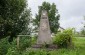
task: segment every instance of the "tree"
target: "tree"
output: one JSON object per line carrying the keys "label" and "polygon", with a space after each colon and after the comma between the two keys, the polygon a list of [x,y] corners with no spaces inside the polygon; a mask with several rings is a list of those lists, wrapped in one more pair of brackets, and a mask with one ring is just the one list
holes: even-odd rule
{"label": "tree", "polygon": [[26,0],[0,0],[0,39],[4,38],[5,37],[10,36],[9,41],[12,41],[13,37],[15,37],[25,29],[28,27],[30,16],[30,9],[27,9],[27,5]]}
{"label": "tree", "polygon": [[[83,24],[84,26],[81,31],[81,33],[80,31],[81,35],[85,36],[85,22]],[[85,16],[84,15],[84,19],[85,21]]]}
{"label": "tree", "polygon": [[48,13],[49,21],[51,32],[52,33],[57,33],[59,26],[59,21],[58,23],[60,16],[58,13],[58,9],[57,11],[56,6],[53,2],[51,6],[51,4],[47,2],[43,2],[41,7],[40,5],[39,8],[38,15],[37,13],[35,17],[37,18],[33,20],[35,26],[35,30],[39,27],[41,15],[42,10],[46,10]]}
{"label": "tree", "polygon": [[[85,27],[85,21],[84,23],[84,29]],[[85,15],[84,17],[84,22],[85,20]]]}

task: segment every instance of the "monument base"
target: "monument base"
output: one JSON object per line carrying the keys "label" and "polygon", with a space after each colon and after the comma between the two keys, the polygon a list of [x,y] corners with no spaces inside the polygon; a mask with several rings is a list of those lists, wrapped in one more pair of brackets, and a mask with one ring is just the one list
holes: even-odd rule
{"label": "monument base", "polygon": [[50,50],[58,49],[58,46],[53,44],[45,44],[47,45],[39,44],[34,44],[36,45],[32,45],[32,49],[33,48],[39,49],[37,48],[44,49],[44,48],[47,49],[52,49]]}

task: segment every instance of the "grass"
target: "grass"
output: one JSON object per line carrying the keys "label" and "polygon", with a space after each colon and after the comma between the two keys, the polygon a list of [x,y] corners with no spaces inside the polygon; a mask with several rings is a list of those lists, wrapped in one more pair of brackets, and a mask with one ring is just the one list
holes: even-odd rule
{"label": "grass", "polygon": [[[85,37],[76,37],[73,39],[74,45],[75,47],[71,49],[64,49],[64,48],[52,51],[46,51],[44,50],[45,51],[39,50],[40,53],[45,52],[43,53],[50,53],[47,55],[85,55]],[[37,54],[40,55],[46,55],[44,54]],[[37,52],[39,51],[34,51]],[[37,53],[33,54],[34,55]],[[40,51],[41,51],[42,52],[40,52]]]}
{"label": "grass", "polygon": [[75,48],[73,49],[60,49],[57,51],[52,51],[52,55],[85,55],[85,37],[75,37],[73,40]]}
{"label": "grass", "polygon": [[85,37],[75,37],[73,40],[75,48],[73,49],[60,49],[56,51],[51,51],[52,54],[50,55],[85,55]]}

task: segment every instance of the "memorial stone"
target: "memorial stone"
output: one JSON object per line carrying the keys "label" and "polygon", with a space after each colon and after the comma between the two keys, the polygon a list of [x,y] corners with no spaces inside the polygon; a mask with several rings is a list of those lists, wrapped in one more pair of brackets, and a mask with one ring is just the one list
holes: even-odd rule
{"label": "memorial stone", "polygon": [[48,15],[46,10],[43,10],[41,14],[41,17],[40,22],[38,35],[37,44],[52,44],[51,32],[50,29],[49,22]]}

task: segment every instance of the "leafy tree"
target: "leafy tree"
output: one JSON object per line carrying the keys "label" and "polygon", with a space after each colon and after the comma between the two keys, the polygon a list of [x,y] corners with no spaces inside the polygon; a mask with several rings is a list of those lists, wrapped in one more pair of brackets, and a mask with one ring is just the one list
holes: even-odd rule
{"label": "leafy tree", "polygon": [[81,31],[81,35],[85,37],[85,29],[82,29]]}
{"label": "leafy tree", "polygon": [[39,27],[41,15],[42,10],[46,10],[48,13],[49,21],[51,32],[52,33],[57,33],[57,31],[59,27],[59,21],[58,23],[60,16],[58,13],[58,11],[55,4],[53,2],[51,6],[51,4],[47,2],[43,2],[41,7],[40,5],[39,8],[38,15],[37,13],[35,17],[37,18],[32,21],[34,21],[35,29],[35,30]]}
{"label": "leafy tree", "polygon": [[5,37],[10,36],[9,41],[12,41],[13,37],[15,37],[25,29],[27,28],[29,23],[30,17],[30,9],[27,9],[27,5],[26,0],[0,0],[0,39]]}
{"label": "leafy tree", "polygon": [[[81,35],[85,36],[85,24],[84,22],[84,27],[81,31]],[[85,17],[84,15],[84,19],[85,21]]]}
{"label": "leafy tree", "polygon": [[[85,15],[84,17],[84,22],[85,20]],[[85,22],[84,24],[84,29],[85,27]]]}

